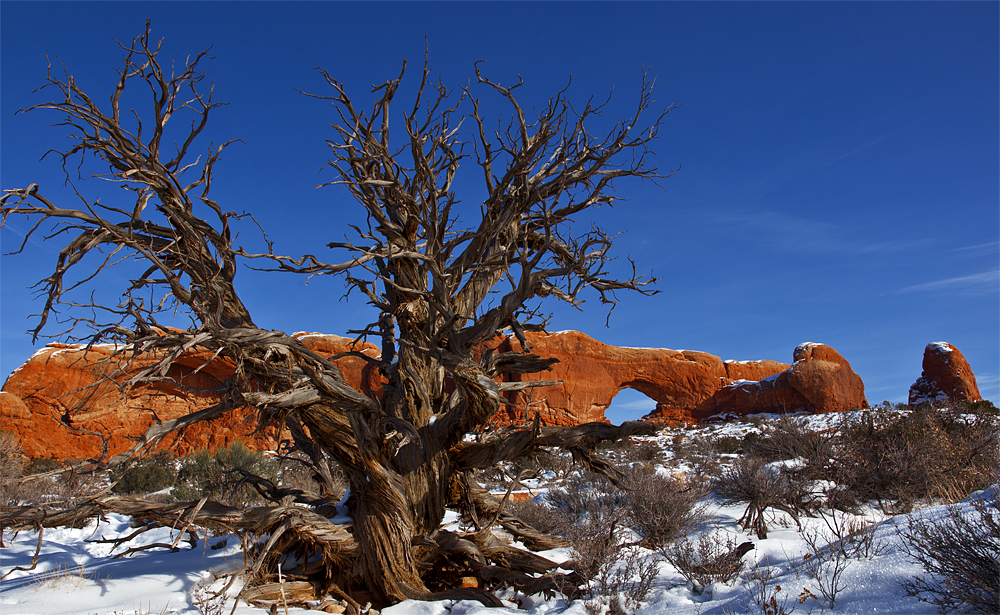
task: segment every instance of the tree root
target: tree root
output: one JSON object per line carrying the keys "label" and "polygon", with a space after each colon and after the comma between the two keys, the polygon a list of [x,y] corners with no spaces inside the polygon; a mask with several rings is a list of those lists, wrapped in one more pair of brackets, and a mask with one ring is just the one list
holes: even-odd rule
{"label": "tree root", "polygon": [[[126,536],[96,540],[120,546],[155,528],[181,525],[177,538],[199,527],[254,536],[269,536],[267,541],[249,549],[248,567],[243,574],[246,588],[237,600],[258,604],[273,602],[279,563],[283,566],[285,599],[290,605],[319,600],[328,594],[343,602],[348,615],[362,612],[367,595],[356,594],[364,599],[355,601],[351,587],[364,587],[355,565],[361,553],[354,540],[352,524],[336,524],[312,510],[297,506],[272,506],[240,510],[206,499],[181,503],[165,503],[120,496],[101,496],[72,509],[52,511],[40,506],[0,507],[0,525],[12,529],[42,529],[77,523],[109,513],[124,514],[147,522]],[[578,573],[553,573],[560,565],[539,555],[506,544],[485,528],[477,532],[463,534],[442,530],[413,543],[421,564],[435,580],[437,591],[413,592],[411,598],[421,600],[475,600],[490,608],[504,605],[491,591],[507,585],[526,594],[536,593],[573,595],[583,580]],[[483,490],[473,491],[473,500],[484,516],[496,516],[500,525],[527,544],[549,548],[565,545],[563,540],[543,536],[510,514],[497,512],[499,503]],[[116,556],[122,558],[143,550],[160,547],[177,551],[178,539],[172,542],[131,547]],[[474,578],[479,587],[460,587],[462,578]],[[285,496],[284,490],[271,490],[259,485],[272,496]]]}

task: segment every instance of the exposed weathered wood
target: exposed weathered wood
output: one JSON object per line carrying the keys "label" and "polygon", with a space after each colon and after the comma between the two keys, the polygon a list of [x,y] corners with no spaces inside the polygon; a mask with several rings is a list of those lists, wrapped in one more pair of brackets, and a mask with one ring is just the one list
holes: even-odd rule
{"label": "exposed weathered wood", "polygon": [[318,599],[311,583],[304,581],[288,581],[283,583],[274,582],[266,583],[247,589],[240,595],[240,599],[252,604],[260,605],[262,603],[270,604],[275,603],[293,605],[307,601],[314,601]]}
{"label": "exposed weathered wood", "polygon": [[[479,443],[465,443],[465,435],[488,429],[509,392],[554,384],[547,380],[496,381],[504,376],[545,372],[555,360],[532,354],[523,331],[543,326],[547,319],[535,304],[546,298],[580,306],[587,292],[613,309],[619,290],[650,294],[652,280],[632,270],[619,279],[609,269],[614,236],[599,228],[574,232],[573,220],[589,209],[618,200],[611,191],[619,178],[662,178],[647,153],[669,108],[645,120],[653,103],[651,81],[643,77],[635,113],[600,133],[593,126],[604,105],[571,105],[562,91],[530,115],[510,87],[493,82],[475,66],[476,82],[455,92],[431,80],[426,60],[397,132],[389,132],[406,71],[374,88],[371,107],[361,108],[337,79],[320,69],[334,113],[329,182],[352,195],[369,219],[353,236],[328,245],[341,253],[337,263],[279,253],[265,237],[266,249],[256,253],[234,245],[234,227],[244,216],[228,212],[209,197],[213,174],[229,141],[197,158],[190,151],[219,106],[205,82],[205,51],[168,75],[157,58],[161,48],[147,29],[124,48],[124,60],[108,106],[103,108],[70,77],[49,71],[43,91],[53,91],[53,100],[32,107],[54,113],[70,133],[70,146],[58,154],[64,163],[98,161],[92,176],[120,184],[123,202],[100,203],[70,183],[83,206],[62,206],[48,199],[37,185],[6,191],[0,202],[3,217],[24,215],[34,224],[24,241],[52,225],[67,239],[50,276],[38,283],[45,302],[34,333],[39,336],[58,307],[70,308],[70,340],[115,342],[123,395],[142,383],[163,381],[178,358],[193,350],[232,366],[234,375],[217,391],[217,405],[150,427],[130,451],[92,466],[116,465],[151,448],[166,435],[247,404],[257,407],[261,422],[282,421],[325,482],[332,484],[328,463],[339,463],[350,484],[351,526],[334,525],[318,513],[296,506],[267,506],[239,512],[212,501],[167,504],[103,495],[64,510],[52,507],[0,508],[0,526],[15,528],[65,526],[110,511],[182,527],[214,527],[269,536],[253,556],[253,583],[270,583],[279,561],[290,553],[310,555],[299,562],[320,597],[330,592],[349,600],[341,585],[360,585],[379,607],[408,598],[471,597],[495,607],[500,601],[480,588],[457,587],[465,574],[531,591],[553,591],[582,581],[577,575],[552,572],[551,562],[490,541],[488,526],[469,537],[439,531],[447,506],[459,508],[485,527],[496,522],[531,548],[547,548],[561,541],[540,534],[504,510],[504,505],[459,479],[467,473],[544,448],[566,449],[582,464],[617,481],[616,469],[592,453],[598,442],[651,432],[652,426],[591,424],[572,428],[527,427],[487,433]],[[361,356],[383,381],[377,394],[353,390],[332,361],[317,355],[292,335],[257,328],[234,283],[239,264],[249,261],[274,270],[312,275],[343,275],[349,290],[371,303],[374,319],[353,334],[380,338],[381,357]],[[85,287],[115,261],[95,256],[104,252],[142,262],[148,269],[121,289],[121,304],[98,306],[74,299],[72,278]],[[454,186],[460,164],[470,163],[482,177],[484,194],[478,219],[461,221]],[[246,477],[265,497],[330,511],[330,500]],[[419,557],[443,557],[442,552],[464,562],[437,583],[448,591],[430,592]],[[507,128],[494,132],[494,118],[484,117],[479,96],[492,96],[508,108]],[[520,342],[522,352],[482,350],[495,336],[510,331]],[[161,147],[168,118],[190,125],[175,148]],[[156,93],[150,109],[121,109],[135,87]],[[166,327],[157,319],[178,310],[192,318],[187,331]],[[119,118],[123,112],[142,123],[142,131],[130,131]]]}

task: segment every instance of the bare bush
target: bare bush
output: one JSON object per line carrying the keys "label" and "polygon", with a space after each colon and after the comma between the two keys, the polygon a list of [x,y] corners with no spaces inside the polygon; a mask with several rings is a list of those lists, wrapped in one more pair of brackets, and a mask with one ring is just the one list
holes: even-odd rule
{"label": "bare bush", "polygon": [[629,462],[653,465],[664,460],[665,456],[663,450],[657,442],[645,440],[638,441],[631,438],[618,441],[602,443],[598,448],[609,452],[621,462]]}
{"label": "bare bush", "polygon": [[543,533],[567,537],[573,524],[570,517],[558,509],[549,506],[536,500],[537,499],[517,502],[508,502],[507,507],[513,515],[525,523]]}
{"label": "bare bush", "polygon": [[327,481],[316,475],[315,467],[304,453],[295,451],[277,458],[277,472],[282,486],[291,489],[296,489],[310,493],[323,495],[337,499],[341,498],[347,490],[348,482],[339,464],[331,464],[327,467],[330,471],[330,481]]}
{"label": "bare bush", "polygon": [[80,473],[70,469],[64,470],[61,464],[53,459],[28,459],[23,454],[16,436],[8,432],[0,432],[0,505],[9,506],[24,506],[48,503],[54,508],[70,506],[78,499],[87,497],[105,488],[106,482],[103,474],[91,473]]}
{"label": "bare bush", "polygon": [[[765,559],[745,572],[743,576],[743,582],[747,589],[745,596],[741,601],[742,613],[757,615],[789,615],[795,611],[795,604],[789,605],[789,598],[787,593],[781,595],[781,586],[773,583],[777,571],[771,567],[769,562]],[[803,602],[805,597],[809,596],[808,590],[803,590],[799,603]],[[727,608],[724,612],[728,615],[733,612]]]}
{"label": "bare bush", "polygon": [[578,467],[574,463],[571,455],[555,450],[540,449],[517,460],[515,464],[518,468],[535,471],[540,477],[545,477],[553,481],[564,480]]}
{"label": "bare bush", "polygon": [[754,548],[753,543],[748,541],[738,545],[732,536],[715,532],[710,534],[702,534],[697,541],[685,537],[662,549],[661,553],[691,585],[694,593],[701,594],[706,586],[716,582],[728,583],[734,580],[740,574],[744,567],[743,557]]}
{"label": "bare bush", "polygon": [[763,431],[759,436],[744,438],[744,454],[760,457],[766,461],[800,459],[804,460],[803,470],[811,479],[822,475],[835,456],[835,442],[833,436],[829,433],[809,429],[801,418],[782,416],[774,421],[764,425]]}
{"label": "bare bush", "polygon": [[924,518],[914,519],[903,533],[905,549],[909,556],[921,564],[929,576],[919,576],[902,584],[906,593],[938,607],[940,613],[960,612],[994,614],[1000,611],[1000,515],[994,495],[992,502],[974,501],[975,514],[966,516],[957,508],[951,507],[943,520],[936,523]]}
{"label": "bare bush", "polygon": [[636,548],[627,548],[620,552],[617,561],[611,565],[602,567],[599,572],[594,590],[596,596],[587,603],[588,612],[595,613],[595,607],[607,606],[609,615],[622,615],[636,610],[648,594],[658,573],[658,562]]}
{"label": "bare bush", "polygon": [[905,512],[911,510],[916,502],[927,499],[951,502],[959,501],[973,491],[984,489],[995,483],[1000,462],[1000,430],[994,406],[987,404],[965,404],[949,409],[923,408],[907,413],[892,412],[887,409],[865,412],[845,423],[842,429],[843,444],[836,465],[841,474],[832,478],[839,484],[848,486],[850,494],[842,494],[843,499],[861,501],[877,500],[888,512]]}
{"label": "bare bush", "polygon": [[642,544],[651,549],[658,549],[687,534],[706,520],[705,505],[699,502],[706,492],[703,488],[667,477],[645,468],[639,467],[628,472],[624,481],[625,491],[623,498],[629,524],[643,535]]}
{"label": "bare bush", "polygon": [[568,537],[572,545],[571,554],[576,568],[589,583],[590,591],[585,605],[589,613],[595,615],[607,609],[609,615],[621,615],[636,610],[648,594],[658,571],[657,561],[632,545],[630,531],[623,525],[624,511],[619,510],[614,512],[607,511],[603,514],[588,516],[584,522],[573,526]]}
{"label": "bare bush", "polygon": [[722,472],[722,466],[719,460],[719,451],[715,442],[702,435],[687,437],[678,435],[673,438],[671,449],[674,455],[673,459],[675,463],[682,463],[691,467],[691,476],[697,480],[711,480],[720,476]]}
{"label": "bare bush", "polygon": [[809,495],[804,484],[784,470],[774,471],[766,466],[762,458],[749,456],[737,459],[714,483],[715,491],[725,504],[747,503],[746,510],[739,521],[745,531],[752,531],[761,539],[767,538],[767,523],[765,514],[768,509],[779,510],[788,513],[798,525],[798,514],[806,507]]}
{"label": "bare bush", "polygon": [[803,556],[800,566],[802,571],[814,581],[819,592],[831,609],[835,607],[836,597],[846,586],[842,575],[851,563],[848,540],[849,531],[843,517],[839,523],[835,518],[831,520],[824,516],[823,519],[826,523],[827,531],[817,530],[808,530],[802,535],[809,551]]}
{"label": "bare bush", "polygon": [[14,434],[4,431],[0,431],[0,505],[9,505],[14,504],[20,499],[18,489],[21,482],[24,463],[24,458],[18,440]]}
{"label": "bare bush", "polygon": [[561,514],[573,525],[585,524],[590,518],[597,519],[618,515],[623,499],[621,492],[612,485],[605,477],[589,472],[580,472],[571,476],[561,488],[550,490],[546,495],[546,501]]}

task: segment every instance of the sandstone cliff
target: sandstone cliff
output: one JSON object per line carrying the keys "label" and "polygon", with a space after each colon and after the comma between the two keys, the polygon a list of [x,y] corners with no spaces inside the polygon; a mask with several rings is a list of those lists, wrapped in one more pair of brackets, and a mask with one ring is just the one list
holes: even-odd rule
{"label": "sandstone cliff", "polygon": [[[169,420],[217,403],[218,399],[212,391],[232,375],[233,365],[200,352],[190,352],[179,358],[162,382],[135,387],[127,399],[122,397],[115,383],[123,381],[122,360],[113,356],[114,346],[96,345],[87,350],[81,347],[62,344],[50,344],[37,352],[8,378],[0,395],[0,428],[12,432],[19,438],[23,452],[30,457],[55,457],[59,459],[90,458],[101,454],[101,433],[109,436],[108,449],[111,456],[127,450],[133,443],[127,438],[139,435],[155,421]],[[257,431],[257,414],[252,408],[241,408],[208,423],[200,423],[167,437],[159,447],[183,456],[194,450],[224,446],[237,438],[258,449],[274,448],[280,436],[275,426]],[[353,339],[314,334],[297,334],[310,349],[326,357],[346,351]],[[357,358],[342,358],[336,362],[351,385],[362,390],[371,389],[365,362]],[[150,365],[152,357],[137,357],[131,371]],[[377,354],[375,347],[369,344],[357,348],[369,354]]]}

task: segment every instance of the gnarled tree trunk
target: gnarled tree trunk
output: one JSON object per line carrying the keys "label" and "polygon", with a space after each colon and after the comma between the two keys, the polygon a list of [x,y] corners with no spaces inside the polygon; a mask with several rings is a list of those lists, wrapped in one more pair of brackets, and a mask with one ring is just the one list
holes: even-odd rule
{"label": "gnarled tree trunk", "polygon": [[[331,501],[246,477],[276,504],[290,498],[317,512],[307,515],[275,505],[262,512],[222,510],[208,499],[181,508],[100,497],[73,514],[47,516],[30,507],[0,510],[1,524],[19,528],[112,509],[162,519],[168,510],[198,522],[271,534],[254,567],[262,582],[284,554],[313,554],[320,572],[302,573],[321,591],[343,596],[364,588],[378,604],[439,596],[474,596],[488,604],[500,603],[485,590],[453,590],[460,575],[428,587],[428,568],[445,558],[487,586],[506,584],[535,592],[582,581],[578,576],[552,572],[556,564],[497,543],[488,532],[494,522],[536,549],[559,544],[514,518],[469,478],[471,472],[548,447],[568,450],[586,467],[617,479],[613,468],[591,453],[598,442],[651,431],[651,426],[634,423],[549,429],[536,424],[485,433],[507,393],[546,382],[496,382],[506,373],[540,373],[553,363],[528,349],[523,330],[545,324],[534,302],[551,297],[577,306],[588,291],[613,308],[619,289],[649,294],[650,279],[634,274],[619,280],[606,271],[613,239],[600,228],[574,235],[570,219],[593,207],[615,202],[608,192],[617,178],[660,178],[646,155],[668,108],[644,126],[639,121],[652,104],[652,84],[643,80],[636,114],[596,137],[591,125],[602,106],[571,107],[561,91],[530,119],[516,99],[515,89],[491,82],[475,66],[476,88],[505,101],[511,111],[508,128],[492,133],[471,85],[454,94],[429,78],[426,60],[409,110],[390,121],[405,72],[374,89],[370,111],[360,111],[341,83],[322,71],[335,112],[330,184],[345,188],[366,212],[369,224],[353,240],[329,245],[348,254],[345,261],[332,265],[310,254],[297,259],[273,252],[249,253],[233,245],[230,225],[239,218],[208,197],[212,175],[226,145],[210,148],[206,159],[191,161],[188,152],[216,107],[200,67],[204,52],[174,74],[163,73],[148,29],[125,48],[124,63],[109,109],[102,109],[70,78],[49,74],[45,87],[58,92],[52,101],[35,106],[60,114],[73,142],[62,161],[90,151],[105,165],[95,176],[121,184],[133,201],[107,206],[86,199],[84,208],[62,207],[45,198],[37,185],[6,191],[1,203],[3,217],[22,215],[59,226],[74,236],[60,254],[53,274],[39,283],[46,299],[36,337],[56,305],[74,306],[63,279],[71,269],[88,281],[111,262],[105,260],[86,273],[87,255],[106,245],[144,262],[149,269],[123,289],[120,305],[96,306],[114,322],[78,316],[73,324],[93,329],[82,339],[120,343],[126,368],[136,353],[155,353],[157,364],[131,374],[123,389],[163,376],[177,356],[195,347],[237,367],[222,403],[150,429],[129,453],[110,460],[116,464],[149,449],[167,433],[249,403],[260,409],[262,420],[285,422],[322,477],[329,479],[328,461],[340,464],[350,482],[350,529],[325,522]],[[349,289],[367,298],[376,318],[354,334],[381,338],[382,355],[374,359],[356,351],[382,377],[382,392],[367,394],[350,388],[337,367],[285,333],[257,329],[234,284],[238,263],[249,258],[274,270],[311,275],[343,275]],[[461,227],[452,184],[462,163],[469,162],[483,178],[485,195],[477,222]],[[152,110],[138,111],[145,133],[123,127],[118,101],[134,81],[153,86]],[[186,115],[192,120],[190,132],[173,155],[159,149],[168,119]],[[460,534],[440,528],[449,507],[464,512],[477,522],[475,532]],[[196,324],[184,332],[161,325],[159,313],[177,308],[187,309]],[[520,339],[521,352],[493,353],[490,340],[508,332]],[[399,121],[403,131],[390,137],[390,124]],[[473,129],[462,133],[462,117]]]}

